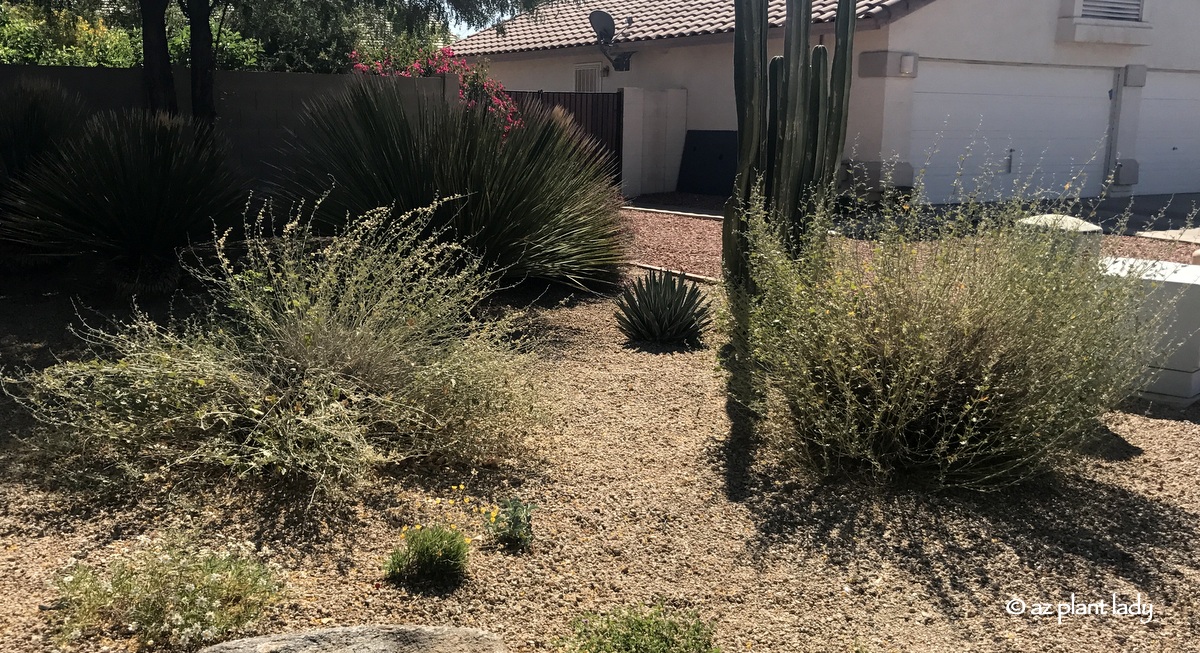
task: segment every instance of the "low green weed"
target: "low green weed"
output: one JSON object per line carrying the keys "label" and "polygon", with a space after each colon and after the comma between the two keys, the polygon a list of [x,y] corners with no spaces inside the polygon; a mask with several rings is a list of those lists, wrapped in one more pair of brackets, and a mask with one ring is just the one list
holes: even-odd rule
{"label": "low green weed", "polygon": [[65,643],[100,633],[114,638],[133,637],[142,648],[168,648],[172,650],[192,650],[205,644],[223,641],[251,626],[279,597],[285,582],[276,566],[263,562],[248,543],[234,543],[210,549],[179,537],[162,540],[143,540],[139,549],[121,553],[102,568],[74,561],[57,576],[55,584],[61,598],[63,616],[59,636]]}
{"label": "low green weed", "polygon": [[621,608],[601,614],[588,614],[576,619],[573,624],[573,632],[563,649],[568,653],[720,653],[720,649],[712,643],[712,628],[693,613],[671,611],[661,605],[652,607],[638,606]]}
{"label": "low green weed", "polygon": [[522,502],[517,496],[502,501],[489,512],[484,513],[487,520],[487,528],[493,540],[498,544],[512,551],[527,551],[532,544],[534,536],[532,521],[532,514],[536,506],[531,503]]}

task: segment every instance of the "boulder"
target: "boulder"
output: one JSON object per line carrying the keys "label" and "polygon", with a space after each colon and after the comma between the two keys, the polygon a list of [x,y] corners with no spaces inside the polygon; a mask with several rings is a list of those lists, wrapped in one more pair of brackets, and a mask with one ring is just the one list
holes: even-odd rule
{"label": "boulder", "polygon": [[1019,220],[1019,224],[1035,227],[1045,228],[1091,235],[1099,235],[1104,232],[1099,226],[1076,217],[1058,214],[1043,214],[1027,217]]}
{"label": "boulder", "polygon": [[227,642],[201,649],[200,653],[506,653],[506,648],[498,636],[481,630],[438,626],[378,625],[334,628],[295,633],[270,635]]}

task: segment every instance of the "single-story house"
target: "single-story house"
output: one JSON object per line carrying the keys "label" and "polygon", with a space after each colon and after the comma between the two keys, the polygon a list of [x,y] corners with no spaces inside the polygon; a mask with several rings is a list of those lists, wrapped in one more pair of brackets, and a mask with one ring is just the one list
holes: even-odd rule
{"label": "single-story house", "polygon": [[[1009,187],[1030,179],[1036,187],[1097,195],[1110,174],[1115,180],[1114,194],[1158,194],[1200,192],[1200,6],[1198,0],[859,0],[847,157],[875,178],[906,186],[919,176],[933,202],[954,199],[957,180],[987,175],[994,187]],[[671,3],[636,0],[574,0],[545,6],[454,43],[456,53],[490,61],[491,74],[512,90],[623,94],[622,178],[626,195],[679,190],[720,194],[729,190],[736,159],[736,125],[733,80],[734,0],[677,0]],[[817,0],[814,15],[814,41],[830,43],[837,0]],[[784,0],[770,0],[770,54],[783,54]],[[588,16],[597,9],[610,14],[616,27],[610,46],[602,52]]]}

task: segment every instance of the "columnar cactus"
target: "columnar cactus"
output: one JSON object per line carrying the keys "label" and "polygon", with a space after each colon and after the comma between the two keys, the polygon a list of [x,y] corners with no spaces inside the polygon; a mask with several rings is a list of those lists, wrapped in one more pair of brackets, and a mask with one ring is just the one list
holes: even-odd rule
{"label": "columnar cactus", "polygon": [[724,232],[724,261],[731,281],[746,284],[745,241],[740,235],[744,226],[738,206],[748,201],[754,185],[761,176],[763,193],[773,218],[784,221],[787,233],[794,236],[803,231],[812,200],[836,184],[846,135],[856,6],[855,0],[839,0],[835,31],[835,51],[831,66],[826,46],[809,47],[814,0],[787,0],[784,56],[767,61],[767,0],[735,0],[735,92],[737,103],[739,139],[739,172],[732,200],[727,208]]}

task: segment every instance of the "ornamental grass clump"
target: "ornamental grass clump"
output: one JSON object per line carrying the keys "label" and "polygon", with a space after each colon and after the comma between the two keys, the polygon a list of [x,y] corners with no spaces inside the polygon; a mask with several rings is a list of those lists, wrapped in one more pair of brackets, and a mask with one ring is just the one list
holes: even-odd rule
{"label": "ornamental grass clump", "polygon": [[831,235],[830,212],[818,212],[793,257],[759,208],[749,211],[750,269],[758,291],[748,303],[747,346],[740,359],[750,364],[764,437],[784,459],[822,475],[848,475],[923,486],[989,488],[1014,482],[1053,466],[1096,431],[1100,417],[1144,383],[1148,364],[1156,355],[1166,313],[1134,270],[1125,275],[1109,274],[1097,248],[1081,246],[1078,234],[1022,227],[1016,222],[1034,208],[1018,199],[998,204],[967,203],[939,213],[900,200],[869,219],[872,241]]}
{"label": "ornamental grass clump", "polygon": [[[71,138],[85,122],[87,110],[84,101],[77,94],[69,93],[59,84],[33,78],[21,78],[0,88],[0,200],[4,196],[9,186],[24,177],[37,161],[50,155],[58,144]],[[4,209],[0,203],[0,270],[24,267],[46,257],[40,256],[36,246],[14,242],[3,237]]]}
{"label": "ornamental grass clump", "polygon": [[317,239],[306,222],[293,218],[276,238],[265,213],[245,227],[251,235],[235,261],[224,238],[217,241],[215,261],[193,270],[214,300],[197,317],[165,327],[140,314],[114,329],[85,328],[81,333],[91,352],[83,361],[62,363],[7,381],[4,388],[46,425],[36,442],[77,478],[82,470],[98,470],[131,484],[158,478],[168,483],[226,475],[304,489],[302,495],[338,496],[369,475],[377,464],[433,455],[454,461],[494,454],[511,444],[531,415],[524,370],[528,357],[509,317],[482,317],[481,305],[493,286],[480,261],[456,245],[423,237],[432,208],[398,215],[384,208],[365,214],[340,236]]}
{"label": "ornamental grass clump", "polygon": [[135,639],[140,649],[190,650],[228,639],[254,624],[280,596],[285,582],[277,566],[264,562],[249,543],[236,543],[210,548],[176,537],[163,540],[144,539],[137,550],[121,552],[103,568],[73,561],[55,577],[55,586],[62,599],[59,638],[65,643],[98,636]]}
{"label": "ornamental grass clump", "polygon": [[704,331],[710,326],[712,319],[711,305],[697,285],[685,279],[682,275],[664,271],[652,270],[626,287],[616,300],[617,309],[616,318],[619,330],[631,341],[694,345],[699,344]]}
{"label": "ornamental grass clump", "polygon": [[312,198],[328,192],[321,206],[321,218],[334,226],[377,206],[394,206],[401,211],[428,205],[440,197],[459,195],[436,212],[431,225],[444,240],[461,243],[511,280],[535,278],[582,286],[610,283],[625,254],[619,215],[620,195],[612,179],[612,164],[600,147],[561,110],[535,106],[522,112],[522,126],[507,131],[502,117],[489,106],[469,107],[437,101],[415,100],[403,93],[398,79],[362,78],[343,93],[318,100],[307,107],[292,145],[291,165],[282,184],[291,197]]}
{"label": "ornamental grass clump", "polygon": [[58,142],[70,138],[85,120],[88,111],[82,98],[65,90],[60,84],[32,78],[21,78],[0,88],[0,194],[9,180],[22,177],[38,158],[48,155]]}
{"label": "ornamental grass clump", "polygon": [[197,124],[186,118],[140,110],[102,113],[90,119],[73,138],[62,139],[50,153],[35,160],[22,177],[12,182],[0,209],[0,238],[49,256],[95,255],[114,284],[134,292],[171,290],[179,279],[178,249],[210,239],[215,225],[223,228],[236,222],[246,200],[244,182],[229,163],[229,144],[210,126]]}
{"label": "ornamental grass clump", "polygon": [[467,575],[471,540],[455,528],[437,525],[426,527],[418,526],[407,530],[402,535],[404,546],[394,549],[385,562],[385,577],[389,582],[433,585],[455,585],[461,583]]}

